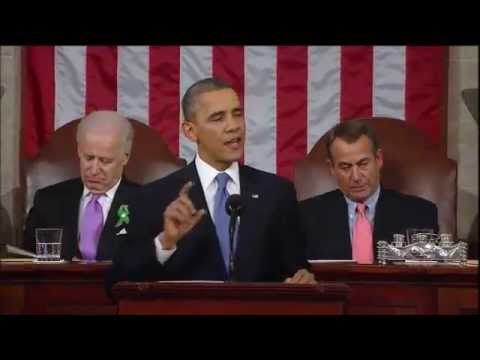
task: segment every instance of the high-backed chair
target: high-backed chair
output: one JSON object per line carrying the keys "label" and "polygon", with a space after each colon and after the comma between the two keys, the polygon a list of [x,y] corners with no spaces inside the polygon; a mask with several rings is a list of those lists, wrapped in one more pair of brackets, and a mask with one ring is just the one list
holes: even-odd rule
{"label": "high-backed chair", "polygon": [[[373,117],[365,120],[375,131],[384,154],[384,166],[382,170],[381,182],[385,187],[394,189],[403,193],[419,196],[435,203],[438,208],[438,217],[440,232],[452,233],[456,238],[457,166],[455,161],[447,158],[438,151],[423,134],[404,121],[396,119]],[[298,161],[295,165],[295,175],[294,182],[296,187],[298,199],[302,200],[336,189],[337,185],[335,180],[330,174],[326,160],[326,133],[317,142],[305,159]]]}
{"label": "high-backed chair", "polygon": [[[26,212],[30,208],[36,190],[62,181],[80,176],[79,162],[76,145],[76,130],[80,120],[78,119],[63,126],[55,131],[46,145],[41,150],[37,157],[25,164]],[[167,146],[158,133],[150,127],[138,121],[130,119],[134,132],[134,137],[130,159],[125,170],[125,176],[130,180],[141,184],[145,184],[165,176],[184,166],[185,160],[179,159],[171,153]]]}

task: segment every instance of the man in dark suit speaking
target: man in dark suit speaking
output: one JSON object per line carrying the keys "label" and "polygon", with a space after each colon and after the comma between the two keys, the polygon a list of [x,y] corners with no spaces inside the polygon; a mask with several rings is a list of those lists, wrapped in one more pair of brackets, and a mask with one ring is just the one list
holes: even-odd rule
{"label": "man in dark suit speaking", "polygon": [[[299,234],[298,209],[294,187],[290,182],[277,176],[238,163],[243,153],[245,135],[244,116],[238,96],[229,83],[210,78],[194,83],[186,92],[182,100],[182,107],[185,120],[182,125],[185,136],[198,145],[195,160],[182,169],[145,187],[143,201],[139,209],[141,220],[134,225],[137,230],[122,242],[122,247],[114,259],[111,282],[122,280],[194,280],[285,281],[295,283],[315,283],[313,275],[305,269],[308,265],[306,261],[304,244]],[[228,231],[229,217],[224,207],[228,196],[240,193],[243,208],[232,248]]]}
{"label": "man in dark suit speaking", "polygon": [[80,165],[81,178],[68,180],[39,190],[35,194],[33,206],[28,214],[24,231],[24,248],[35,253],[35,229],[54,227],[63,229],[62,258],[68,260],[75,258],[86,260],[111,260],[119,239],[128,234],[129,210],[129,203],[139,187],[121,176],[129,158],[133,137],[133,128],[127,119],[113,111],[99,111],[91,113],[80,121],[77,130],[77,147]]}
{"label": "man in dark suit speaking", "polygon": [[433,203],[421,198],[407,195],[382,187],[380,183],[380,172],[383,165],[383,154],[373,129],[358,119],[340,123],[330,130],[327,136],[327,159],[332,175],[336,178],[339,189],[300,202],[301,221],[304,234],[307,240],[307,255],[309,259],[352,259],[360,263],[373,263],[375,258],[375,243],[380,240],[391,241],[394,233],[405,233],[406,228],[428,228],[438,233],[437,208]]}

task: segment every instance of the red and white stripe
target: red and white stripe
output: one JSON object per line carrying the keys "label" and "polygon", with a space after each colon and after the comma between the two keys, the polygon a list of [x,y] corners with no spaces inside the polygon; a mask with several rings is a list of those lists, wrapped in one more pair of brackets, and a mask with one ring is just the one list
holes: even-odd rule
{"label": "red and white stripe", "polygon": [[206,77],[215,76],[230,81],[239,94],[245,109],[246,135],[244,163],[292,179],[294,162],[304,157],[322,135],[332,126],[342,120],[363,116],[386,116],[405,119],[428,135],[435,145],[441,142],[441,122],[446,84],[446,47],[366,46],[57,46],[31,46],[24,49],[23,132],[24,150],[29,157],[34,156],[55,129],[93,110],[112,109],[150,125],[159,132],[175,154],[190,161],[195,153],[195,146],[184,137],[180,129],[181,117],[180,100],[187,88],[196,81]]}

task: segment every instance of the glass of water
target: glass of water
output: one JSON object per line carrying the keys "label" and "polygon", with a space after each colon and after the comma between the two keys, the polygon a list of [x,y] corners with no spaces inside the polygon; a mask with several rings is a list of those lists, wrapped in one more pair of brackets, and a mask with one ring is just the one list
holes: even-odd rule
{"label": "glass of water", "polygon": [[61,261],[61,253],[63,228],[35,228],[37,262],[55,262]]}

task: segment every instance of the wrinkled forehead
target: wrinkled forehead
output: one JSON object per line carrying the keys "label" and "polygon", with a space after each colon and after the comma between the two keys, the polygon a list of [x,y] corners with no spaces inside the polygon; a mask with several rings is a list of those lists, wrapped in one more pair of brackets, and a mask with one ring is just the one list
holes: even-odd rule
{"label": "wrinkled forehead", "polygon": [[121,136],[121,132],[117,133],[103,132],[88,132],[83,135],[79,140],[78,145],[79,150],[86,152],[100,152],[103,154],[110,154],[112,155],[122,153],[124,149],[123,137]]}
{"label": "wrinkled forehead", "polygon": [[225,111],[230,111],[241,108],[239,97],[233,89],[228,88],[226,89],[207,91],[202,93],[198,95],[193,105],[193,111],[194,115],[199,112],[203,112],[201,113],[208,116],[216,112]]}
{"label": "wrinkled forehead", "polygon": [[373,144],[367,136],[363,135],[360,138],[353,142],[349,142],[341,138],[337,138],[332,142],[330,150],[334,162],[346,161],[349,162],[357,162],[365,158],[371,158],[375,157],[374,148]]}

